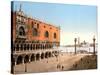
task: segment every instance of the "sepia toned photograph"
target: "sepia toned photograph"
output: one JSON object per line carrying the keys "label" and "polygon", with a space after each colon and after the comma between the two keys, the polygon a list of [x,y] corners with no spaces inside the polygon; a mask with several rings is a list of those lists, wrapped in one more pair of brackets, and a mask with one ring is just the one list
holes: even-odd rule
{"label": "sepia toned photograph", "polygon": [[54,3],[35,2],[27,1],[11,1],[11,73],[14,74],[18,74],[35,73],[52,72],[67,71],[86,70],[97,69],[98,67],[97,63],[98,51],[98,38],[97,31],[97,6],[89,5],[66,4]]}

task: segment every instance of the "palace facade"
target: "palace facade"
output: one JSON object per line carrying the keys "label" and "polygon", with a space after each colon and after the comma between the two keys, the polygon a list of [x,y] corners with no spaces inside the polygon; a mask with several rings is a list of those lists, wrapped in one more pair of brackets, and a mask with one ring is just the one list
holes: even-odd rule
{"label": "palace facade", "polygon": [[12,9],[11,14],[11,21],[12,27],[11,25],[12,32],[11,30],[12,36],[11,35],[12,44],[12,58],[11,62],[16,66],[16,65],[23,64],[31,62],[39,61],[43,59],[46,59],[52,57],[57,56],[59,52],[58,51],[58,50],[53,47],[58,47],[60,44],[60,28],[50,24],[46,23],[43,22],[35,19],[25,14],[26,13],[22,11],[21,6],[20,9],[17,11],[13,11]]}

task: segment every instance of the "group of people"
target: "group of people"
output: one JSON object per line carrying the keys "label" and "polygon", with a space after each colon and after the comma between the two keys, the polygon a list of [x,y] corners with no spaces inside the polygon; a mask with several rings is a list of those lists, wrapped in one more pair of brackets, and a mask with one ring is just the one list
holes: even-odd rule
{"label": "group of people", "polygon": [[57,67],[57,69],[59,69],[63,70],[64,68],[64,66],[60,64],[58,64]]}

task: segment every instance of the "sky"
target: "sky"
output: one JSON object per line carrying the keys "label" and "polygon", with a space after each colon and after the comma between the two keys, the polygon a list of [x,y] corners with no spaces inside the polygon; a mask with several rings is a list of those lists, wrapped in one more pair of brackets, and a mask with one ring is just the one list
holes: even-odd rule
{"label": "sky", "polygon": [[20,7],[20,3],[22,6],[22,11],[24,11],[28,16],[32,16],[32,17],[40,20],[44,22],[52,24],[56,26],[60,26],[61,27],[60,34],[60,43],[61,45],[65,45],[74,44],[74,38],[80,38],[80,42],[84,41],[85,40],[87,42],[92,43],[94,35],[97,40],[97,7],[95,6],[81,5],[69,4],[65,4],[51,3],[47,3],[31,2],[23,2],[15,1],[14,4],[14,11],[16,10],[18,11]]}

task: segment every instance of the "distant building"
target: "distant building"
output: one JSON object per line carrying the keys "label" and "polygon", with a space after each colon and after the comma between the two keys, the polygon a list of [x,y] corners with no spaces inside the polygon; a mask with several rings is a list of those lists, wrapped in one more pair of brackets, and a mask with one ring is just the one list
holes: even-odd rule
{"label": "distant building", "polygon": [[83,47],[89,47],[91,45],[89,43],[84,40],[85,41],[81,42],[80,46]]}

